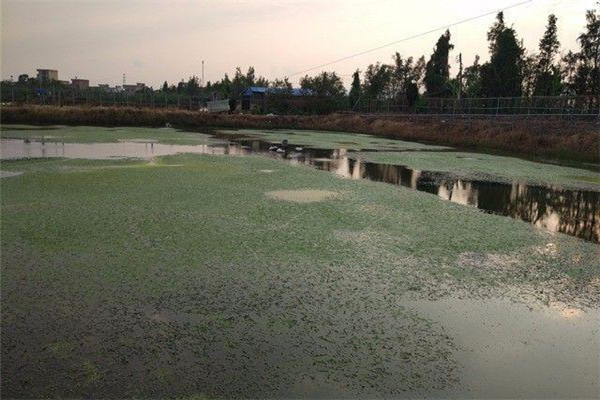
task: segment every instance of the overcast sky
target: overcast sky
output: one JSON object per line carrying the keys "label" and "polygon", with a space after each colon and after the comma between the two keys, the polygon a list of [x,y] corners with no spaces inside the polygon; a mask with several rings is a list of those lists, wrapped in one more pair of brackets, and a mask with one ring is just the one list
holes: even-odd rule
{"label": "overcast sky", "polygon": [[[252,64],[257,74],[270,78],[281,77],[358,52],[517,3],[520,0],[501,0],[303,1],[288,0],[220,1],[124,1],[60,1],[1,0],[1,73],[3,80],[24,72],[34,76],[36,68],[58,69],[60,79],[87,78],[95,85],[99,83],[121,84],[124,72],[128,83],[141,82],[157,87],[165,80],[175,83],[192,75],[200,75],[200,61],[205,59],[205,80],[216,81],[226,72],[232,75],[237,65],[244,71]],[[549,13],[557,15],[561,51],[577,48],[576,38],[585,27],[585,10],[596,7],[596,0],[534,0],[530,3],[505,11],[505,22],[513,25],[529,51],[536,50]],[[391,55],[397,51],[404,55],[429,57],[436,40],[443,31],[438,31],[326,67],[342,75],[347,85],[351,79],[350,74],[357,68],[363,70],[370,63],[391,61]],[[464,64],[471,64],[476,53],[485,61],[488,57],[486,33],[495,16],[488,16],[450,28],[455,49],[451,54],[452,59],[462,51]],[[294,76],[292,82],[297,83],[299,76]]]}

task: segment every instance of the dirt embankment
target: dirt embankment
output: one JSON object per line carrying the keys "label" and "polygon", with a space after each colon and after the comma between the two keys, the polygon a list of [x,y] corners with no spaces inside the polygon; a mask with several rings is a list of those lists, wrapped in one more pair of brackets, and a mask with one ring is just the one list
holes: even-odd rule
{"label": "dirt embankment", "polygon": [[444,117],[335,114],[320,116],[296,116],[290,115],[274,116],[210,114],[180,110],[97,107],[18,106],[14,107],[2,107],[1,122],[7,124],[46,124],[124,126],[164,126],[167,122],[174,126],[191,127],[223,128],[304,129],[339,131],[376,134],[406,140],[426,141],[438,144],[480,149],[490,149],[537,157],[598,163],[600,159],[600,126],[593,119],[588,121],[555,119],[549,116],[532,118],[522,117],[454,119]]}

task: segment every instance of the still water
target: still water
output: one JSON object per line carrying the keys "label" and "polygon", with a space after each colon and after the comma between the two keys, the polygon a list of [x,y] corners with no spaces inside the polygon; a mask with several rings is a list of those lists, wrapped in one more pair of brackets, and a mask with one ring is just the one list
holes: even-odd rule
{"label": "still water", "polygon": [[453,202],[478,208],[484,211],[522,220],[549,231],[564,233],[594,242],[600,242],[600,192],[588,190],[573,190],[543,186],[536,186],[518,182],[511,183],[458,179],[444,173],[416,170],[403,166],[379,163],[363,162],[352,157],[352,152],[343,149],[300,148],[290,143],[283,151],[276,152],[272,143],[256,139],[230,138],[228,142],[218,142],[200,145],[170,145],[151,142],[133,141],[114,143],[94,143],[26,142],[22,140],[0,139],[0,159],[36,158],[53,157],[99,159],[129,158],[146,158],[181,153],[213,154],[239,156],[255,154],[284,159],[293,164],[307,165],[330,172],[347,179],[368,179],[401,186],[430,193]]}

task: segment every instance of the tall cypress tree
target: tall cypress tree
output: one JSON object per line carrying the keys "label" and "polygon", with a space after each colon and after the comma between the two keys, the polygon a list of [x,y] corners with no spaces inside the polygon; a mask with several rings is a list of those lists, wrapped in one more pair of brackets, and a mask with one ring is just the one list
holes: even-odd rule
{"label": "tall cypress tree", "polygon": [[487,97],[519,97],[522,93],[522,83],[523,79],[522,72],[524,50],[517,39],[515,29],[506,27],[504,23],[503,13],[499,13],[496,22],[488,32],[489,46],[491,54],[490,62],[482,65],[481,72],[482,94]]}
{"label": "tall cypress tree", "polygon": [[535,69],[534,86],[534,95],[539,96],[554,96],[560,94],[560,71],[558,67],[554,65],[554,60],[560,46],[557,35],[557,28],[556,24],[557,18],[552,13],[548,18],[548,24],[545,32],[539,44],[539,53]]}
{"label": "tall cypress tree", "polygon": [[354,73],[350,91],[349,94],[349,105],[350,109],[354,109],[355,106],[359,99],[361,94],[360,71],[357,69]]}
{"label": "tall cypress tree", "polygon": [[451,91],[448,85],[450,67],[448,62],[449,58],[449,53],[454,47],[450,42],[451,35],[448,29],[438,40],[430,59],[427,63],[424,80],[426,91],[429,96],[442,97],[447,97],[451,95]]}

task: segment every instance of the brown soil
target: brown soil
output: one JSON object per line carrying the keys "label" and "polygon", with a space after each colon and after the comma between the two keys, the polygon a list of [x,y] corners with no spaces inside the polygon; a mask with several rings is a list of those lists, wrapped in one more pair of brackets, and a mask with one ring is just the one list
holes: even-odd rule
{"label": "brown soil", "polygon": [[300,190],[284,190],[268,192],[266,194],[267,197],[273,199],[286,201],[300,203],[309,203],[322,201],[331,198],[335,197],[339,194],[336,192],[324,190],[319,190],[304,189]]}

